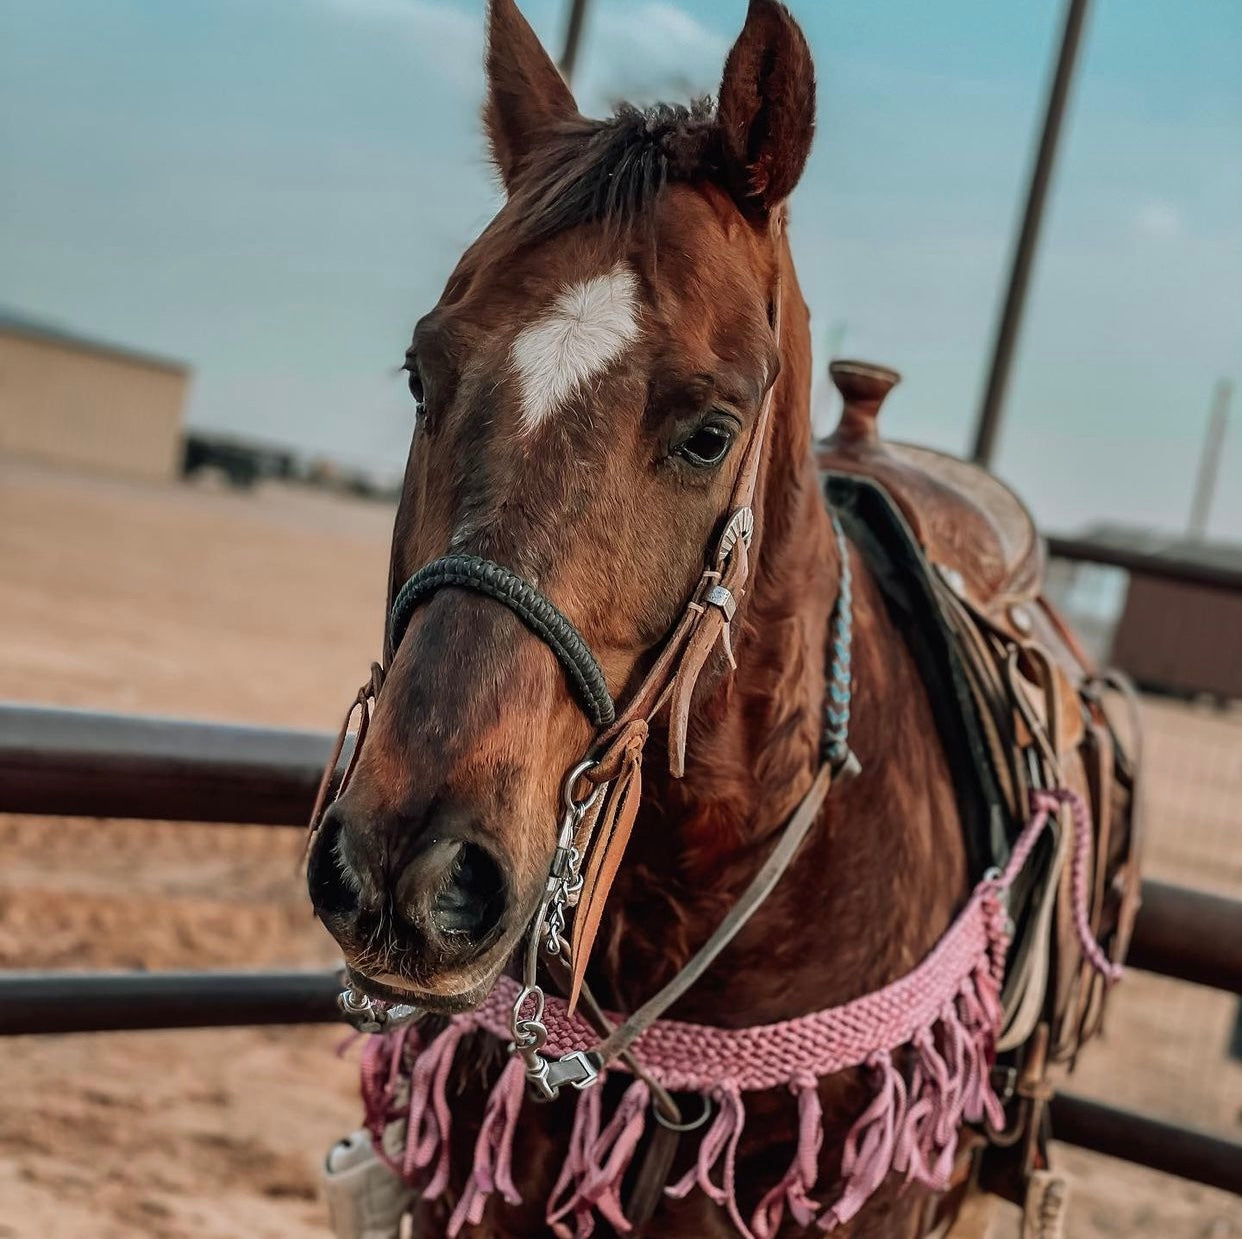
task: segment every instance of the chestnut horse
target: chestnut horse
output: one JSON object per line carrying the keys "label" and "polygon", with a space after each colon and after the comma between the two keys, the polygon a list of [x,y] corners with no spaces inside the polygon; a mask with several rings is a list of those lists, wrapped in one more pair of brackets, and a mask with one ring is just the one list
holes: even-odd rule
{"label": "chestnut horse", "polygon": [[[736,670],[722,644],[709,657],[692,699],[684,775],[676,779],[653,763],[586,976],[603,1006],[629,1012],[678,972],[732,907],[812,783],[820,760],[830,624],[844,569],[812,450],[810,325],[782,223],[813,141],[816,83],[807,43],[788,11],[774,0],[754,0],[726,64],[716,106],[621,108],[611,120],[587,120],[512,0],[490,0],[485,125],[507,201],[456,266],[437,305],[418,322],[406,360],[417,416],[392,546],[391,589],[449,551],[505,565],[572,619],[620,703],[642,682],[698,584],[766,397],[771,422],[755,488],[751,578],[732,626]],[[545,890],[562,782],[595,734],[556,659],[511,611],[474,591],[441,588],[414,611],[396,647],[349,785],[325,816],[311,856],[310,885],[318,913],[342,946],[359,985],[446,1016],[478,1006],[515,953]],[[794,862],[766,902],[674,1009],[678,1019],[725,1028],[767,1024],[843,1003],[901,978],[929,953],[969,894],[968,870],[957,800],[926,687],[865,563],[852,550],[854,708],[848,737],[862,774],[832,791]],[[524,1204],[490,1203],[478,1233],[501,1237],[544,1233],[543,1206],[565,1156],[569,1119],[562,1103],[525,1110],[513,1157]],[[416,1235],[444,1235],[503,1048],[483,1037],[454,1085],[454,1177],[445,1195],[415,1208]],[[747,1209],[788,1163],[795,1138],[787,1093],[756,1098],[737,1153],[736,1179]],[[869,1098],[862,1071],[823,1077],[820,1183],[834,1183],[847,1131]],[[867,1237],[921,1234],[926,1191],[887,1184],[838,1233]],[[734,1233],[723,1210],[702,1194],[663,1200],[644,1234],[704,1237]]]}

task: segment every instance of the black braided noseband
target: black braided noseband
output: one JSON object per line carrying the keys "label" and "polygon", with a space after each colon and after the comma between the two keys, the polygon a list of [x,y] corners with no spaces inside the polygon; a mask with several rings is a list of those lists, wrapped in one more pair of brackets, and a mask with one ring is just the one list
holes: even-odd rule
{"label": "black braided noseband", "polygon": [[461,588],[480,593],[506,606],[551,650],[564,669],[591,723],[599,729],[613,724],[616,710],[599,664],[575,626],[550,600],[512,571],[495,562],[472,555],[456,554],[444,556],[423,567],[407,580],[396,596],[390,615],[390,643],[395,655],[415,607],[424,599],[441,588]]}

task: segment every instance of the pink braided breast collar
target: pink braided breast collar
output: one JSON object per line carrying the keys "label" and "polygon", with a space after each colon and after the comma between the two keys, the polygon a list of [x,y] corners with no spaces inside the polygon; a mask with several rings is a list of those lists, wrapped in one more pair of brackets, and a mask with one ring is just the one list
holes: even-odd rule
{"label": "pink braided breast collar", "polygon": [[[713,1100],[716,1112],[689,1173],[665,1190],[678,1199],[697,1186],[726,1210],[744,1239],[771,1239],[788,1208],[799,1224],[829,1230],[855,1216],[892,1170],[935,1191],[948,1186],[962,1123],[984,1121],[999,1129],[1005,1117],[989,1077],[1003,1015],[1000,996],[1009,931],[1007,892],[1046,825],[1068,805],[1074,832],[1072,888],[1074,922],[1086,959],[1112,983],[1121,973],[1091,936],[1086,912],[1091,832],[1084,804],[1072,790],[1033,793],[1032,814],[1003,872],[986,875],[934,949],[914,970],[883,988],[839,1006],[772,1024],[735,1030],[659,1019],[635,1042],[635,1055],[652,1078],[669,1090],[698,1092]],[[370,1039],[363,1056],[363,1089],[368,1127],[385,1162],[430,1200],[448,1188],[451,1110],[447,1091],[456,1049],[465,1035],[480,1031],[509,1042],[517,982],[503,976],[478,1010],[457,1016],[426,1045],[412,1027]],[[563,1170],[547,1204],[547,1223],[560,1239],[584,1239],[593,1232],[596,1212],[622,1233],[629,1229],[620,1200],[621,1182],[646,1125],[649,1098],[647,1083],[635,1078],[605,1123],[598,1084],[580,1094]],[[521,1203],[512,1175],[512,1148],[525,1090],[522,1062],[512,1058],[491,1090],[475,1148],[474,1166],[448,1226],[449,1237],[480,1221],[489,1195],[498,1191],[509,1203]],[[787,1172],[765,1195],[749,1220],[742,1217],[736,1197],[735,1160],[745,1120],[744,1092],[785,1087],[797,1098],[797,1148]],[[817,1079],[853,1067],[872,1071],[875,1094],[846,1137],[840,1170],[841,1187],[834,1201],[826,1206],[814,1201],[823,1133]],[[551,1050],[559,1056],[594,1044],[594,1029],[549,996],[545,1016]]]}

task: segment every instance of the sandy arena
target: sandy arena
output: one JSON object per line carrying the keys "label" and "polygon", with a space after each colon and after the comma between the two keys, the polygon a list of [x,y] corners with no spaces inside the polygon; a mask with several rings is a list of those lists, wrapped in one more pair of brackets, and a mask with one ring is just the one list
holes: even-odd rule
{"label": "sandy arena", "polygon": [[[0,462],[0,699],[329,730],[376,652],[392,512],[387,507],[283,487],[236,495],[210,487],[166,487],[78,477]],[[328,1232],[317,1167],[326,1146],[358,1122],[354,1068],[339,1028],[232,1030],[19,1038],[0,1047],[0,1239],[324,1239]],[[337,959],[331,943],[311,919],[298,872],[300,832],[271,828],[0,817],[0,968],[25,969],[324,966]],[[1224,996],[1136,974],[1122,987],[1105,1040],[1091,1046],[1072,1087],[1119,1103],[1242,1136],[1242,1067],[1225,1059],[1235,1003]],[[1242,895],[1242,717],[1163,703],[1148,705],[1153,783],[1149,870],[1154,875]],[[1242,1200],[1074,1150],[1061,1150],[1074,1189],[1070,1239],[1242,1239]],[[996,1239],[1015,1233],[1006,1220],[993,1228]]]}

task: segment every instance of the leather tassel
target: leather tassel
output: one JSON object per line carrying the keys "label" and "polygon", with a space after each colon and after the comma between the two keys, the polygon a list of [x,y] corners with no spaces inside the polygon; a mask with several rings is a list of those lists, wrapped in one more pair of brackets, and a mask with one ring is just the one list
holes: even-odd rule
{"label": "leather tassel", "polygon": [[725,631],[727,623],[724,613],[716,607],[706,608],[684,652],[682,662],[672,686],[669,710],[669,734],[668,743],[669,769],[674,778],[684,777],[689,719],[694,690],[707,659]]}
{"label": "leather tassel", "polygon": [[572,1016],[576,1009],[589,957],[601,923],[603,910],[630,837],[641,800],[644,728],[641,734],[636,732],[627,748],[621,771],[609,792],[596,829],[595,841],[587,865],[583,888],[574,918],[571,936],[572,969],[568,997],[568,1013]]}

